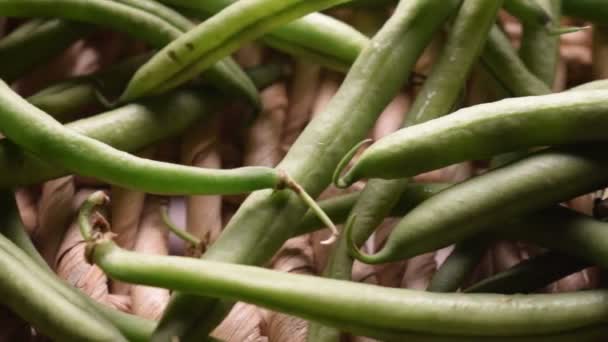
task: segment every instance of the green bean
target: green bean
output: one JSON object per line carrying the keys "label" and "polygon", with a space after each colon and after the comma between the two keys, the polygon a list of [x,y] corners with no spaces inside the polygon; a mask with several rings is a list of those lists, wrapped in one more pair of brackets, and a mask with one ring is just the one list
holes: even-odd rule
{"label": "green bean", "polygon": [[[519,53],[523,61],[532,73],[541,79],[550,89],[553,86],[559,58],[559,35],[551,34],[544,23],[525,22],[523,26],[523,33]],[[534,4],[542,10],[542,6],[548,10],[554,22],[558,25],[561,14],[561,0],[539,0],[533,1],[527,0]]]}
{"label": "green bean", "polygon": [[[70,20],[85,22],[99,25],[127,33],[148,43],[155,47],[163,47],[181,35],[185,30],[175,26],[175,22],[168,22],[154,13],[150,13],[137,7],[130,7],[125,3],[143,2],[130,0],[123,4],[117,1],[99,0],[90,1],[86,0],[0,0],[0,14],[6,16],[29,17],[55,17]],[[233,60],[225,59],[210,69],[216,79],[219,78],[224,86],[239,90],[239,94],[244,96],[257,106],[259,101],[257,92],[251,82]]]}
{"label": "green bean", "polygon": [[474,238],[456,244],[452,252],[433,276],[427,290],[431,292],[455,292],[461,287],[467,276],[469,276],[485,254],[487,249],[487,241],[483,238]]}
{"label": "green bean", "polygon": [[447,189],[418,206],[402,219],[388,239],[382,250],[375,255],[364,255],[351,243],[351,251],[357,259],[370,263],[379,263],[403,259],[440,248],[462,240],[509,218],[524,215],[550,205],[600,188],[608,184],[608,178],[603,170],[608,170],[608,161],[601,150],[605,147],[601,144],[592,146],[584,145],[561,149],[551,149],[539,152],[521,160],[493,170]]}
{"label": "green bean", "polygon": [[608,311],[608,292],[601,290],[555,295],[542,295],[514,296],[483,294],[441,294],[383,287],[295,274],[287,274],[260,268],[180,257],[147,255],[122,250],[108,239],[103,237],[89,245],[91,259],[110,276],[115,279],[151,286],[169,288],[190,293],[243,301],[317,321],[353,332],[368,335],[370,331],[387,329],[396,332],[410,332],[475,336],[521,336],[557,333],[605,322]]}
{"label": "green bean", "polygon": [[[96,316],[99,321],[107,320],[119,330],[131,341],[148,341],[154,327],[154,322],[121,312],[99,303],[59,279],[49,267],[33,245],[22,224],[12,193],[4,192],[0,194],[1,225],[0,230],[0,249],[3,249],[22,264],[23,268],[33,271],[39,278],[39,282],[55,290],[75,305]],[[3,240],[5,236],[10,241]],[[101,319],[98,315],[102,315]]]}
{"label": "green bean", "polygon": [[347,0],[244,0],[233,4],[199,25],[169,44],[138,70],[121,97],[123,101],[129,101],[156,92],[166,91],[190,80],[220,59],[235,51],[245,42],[252,40],[281,25],[312,12],[318,11],[346,1]]}
{"label": "green bean", "polygon": [[[448,113],[455,103],[472,65],[481,51],[490,28],[503,1],[464,0],[457,14],[453,26],[442,54],[425,83],[410,111],[404,124],[406,126],[413,125]],[[408,179],[386,181],[382,180],[372,180],[367,184],[350,215],[349,220],[352,225],[353,237],[356,244],[361,245],[367,240],[373,231],[384,219],[396,203],[400,195],[407,188]],[[350,280],[353,262],[348,253],[347,239],[343,236],[330,255],[324,276],[339,279]],[[316,324],[310,324],[308,341],[339,341],[339,333],[332,328]]]}
{"label": "green bean", "polygon": [[48,20],[36,19],[28,22],[20,26],[0,41],[0,77],[7,82],[11,82],[29,71],[37,65],[44,62],[58,54],[77,40],[84,37],[93,32],[92,27],[56,19]]}
{"label": "green bean", "polygon": [[[369,42],[365,36],[348,25],[330,17],[318,13],[314,13],[284,25],[269,33],[262,38],[265,43],[277,49],[315,62],[336,70],[346,71]],[[161,0],[166,3],[187,8],[188,12],[203,18],[216,14],[226,7],[236,2],[235,0]]]}
{"label": "green bean", "polygon": [[116,2],[122,3],[130,7],[139,9],[162,19],[174,26],[176,28],[184,32],[188,31],[194,27],[193,23],[191,21],[169,7],[163,5],[153,0],[112,0]]}
{"label": "green bean", "polygon": [[43,160],[83,175],[97,178],[122,187],[160,194],[188,194],[239,193],[266,188],[281,188],[286,186],[286,175],[281,172],[266,168],[252,167],[229,170],[219,170],[195,168],[143,159],[118,150],[91,138],[79,134],[63,126],[47,114],[33,106],[13,92],[6,84],[2,83],[0,87],[0,121],[3,132],[9,139]]}
{"label": "green bean", "polygon": [[366,150],[355,164],[337,183],[341,186],[346,186],[361,178],[366,177],[389,179],[410,176],[466,160],[484,159],[503,153],[524,149],[529,147],[601,140],[605,139],[604,115],[608,115],[608,90],[590,90],[503,100],[462,109],[448,116],[409,128],[403,129],[381,139]]}
{"label": "green bean", "polygon": [[550,94],[551,90],[545,83],[528,70],[524,63],[518,56],[505,34],[495,25],[490,32],[490,35],[481,58],[483,64],[499,83],[514,96],[528,96]]}
{"label": "green bean", "polygon": [[536,0],[505,0],[504,5],[505,10],[518,19],[525,25],[544,25],[551,21],[551,15],[545,11],[543,7],[539,5]]}
{"label": "green bean", "polygon": [[475,284],[464,290],[467,293],[499,293],[504,294],[525,293],[529,293],[546,286],[569,275],[582,270],[590,266],[588,262],[575,259],[571,256],[559,253],[552,252],[548,252],[539,256],[524,261],[504,271],[487,278]]}
{"label": "green bean", "polygon": [[563,11],[565,15],[576,17],[602,24],[606,24],[608,21],[608,4],[602,0],[562,0]]}
{"label": "green bean", "polygon": [[[439,26],[459,3],[455,1],[402,1],[391,18],[373,39],[371,44],[360,55],[337,93],[323,111],[310,122],[278,167],[284,169],[313,196],[320,194],[331,182],[331,170],[337,165],[339,157],[369,132],[379,114],[391,100],[407,77],[416,60]],[[262,264],[271,258],[284,242],[293,235],[296,228],[295,224],[305,213],[305,207],[292,194],[265,191],[251,194],[217,240],[203,256],[207,259],[235,263]],[[154,337],[153,341],[167,341],[173,336],[180,336],[184,341],[204,339],[217,323],[221,321],[232,305],[228,302],[182,294],[177,294],[170,303]],[[344,122],[349,122],[349,129],[343,129]],[[427,16],[430,11],[434,16]],[[373,97],[368,96],[371,90]]]}
{"label": "green bean", "polygon": [[[169,95],[147,101],[142,104],[132,104],[98,115],[73,122],[61,129],[68,129],[100,141],[121,150],[134,152],[153,143],[175,135],[199,120],[207,118],[211,101],[190,91],[179,91]],[[35,184],[45,180],[57,178],[70,172],[54,163],[47,163],[40,160],[28,151],[20,148],[7,140],[0,141],[0,188]],[[40,118],[37,116],[32,122],[37,122]]]}

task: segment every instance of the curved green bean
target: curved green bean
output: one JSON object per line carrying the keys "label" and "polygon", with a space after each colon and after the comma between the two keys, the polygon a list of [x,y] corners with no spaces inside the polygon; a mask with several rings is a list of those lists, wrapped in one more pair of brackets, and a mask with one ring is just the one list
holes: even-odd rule
{"label": "curved green bean", "polygon": [[0,83],[0,125],[4,133],[9,139],[43,160],[83,175],[97,178],[122,187],[160,194],[187,194],[240,193],[266,188],[282,188],[286,186],[286,174],[273,169],[258,167],[251,167],[229,170],[202,169],[143,159],[118,150],[96,140],[79,134],[60,124],[47,114],[33,106],[16,94],[5,83]]}
{"label": "curved green bean", "polygon": [[156,92],[166,91],[190,80],[217,61],[235,51],[245,42],[252,40],[281,25],[312,12],[318,11],[346,1],[347,0],[243,0],[228,7],[172,42],[155,55],[137,71],[121,97],[122,101],[129,101]]}
{"label": "curved green bean", "polygon": [[40,19],[34,19],[20,26],[8,35],[0,40],[0,77],[7,82],[11,82],[29,71],[37,65],[44,62],[58,54],[77,40],[84,37],[93,32],[92,27],[84,25],[57,19],[46,20]]}
{"label": "curved green bean", "polygon": [[[317,13],[313,13],[279,27],[262,38],[265,43],[278,50],[308,59],[327,67],[341,71],[347,71],[360,53],[370,41],[365,36],[345,23],[325,15]],[[217,13],[237,1],[233,0],[162,0],[162,2],[186,8],[188,12],[204,19]]]}
{"label": "curved green bean", "polygon": [[471,236],[513,217],[524,215],[570,198],[604,187],[608,184],[608,160],[602,151],[605,146],[600,144],[591,146],[587,145],[574,146],[568,149],[551,149],[539,152],[521,160],[498,168],[474,178],[451,187],[421,204],[404,217],[389,237],[384,247],[374,255],[362,254],[351,241],[351,251],[356,258],[367,263],[380,263],[403,259],[444,247]]}
{"label": "curved green bean", "polygon": [[[465,0],[460,6],[441,56],[435,65],[407,116],[404,126],[414,125],[448,113],[457,100],[470,69],[480,53],[485,42],[489,30],[503,1]],[[381,180],[371,180],[366,186],[352,211],[349,219],[352,223],[353,239],[357,245],[363,244],[387,215],[395,204],[408,183],[407,179],[385,181]],[[349,253],[344,235],[332,252],[324,275],[340,279],[350,279],[353,264]],[[336,334],[332,328],[311,324],[309,330],[309,341],[336,341]]]}
{"label": "curved green bean", "polygon": [[[69,129],[76,133],[88,136],[121,150],[135,152],[153,143],[178,134],[198,120],[205,119],[208,115],[212,101],[191,91],[178,91],[178,92],[139,104],[130,104],[114,110],[67,124],[64,129]],[[69,171],[56,164],[43,162],[28,151],[20,148],[7,140],[2,140],[0,144],[0,187],[5,188],[35,184],[45,180],[56,178],[69,173]],[[37,113],[35,120],[31,122],[36,122],[39,118]],[[63,93],[57,93],[60,98]]]}
{"label": "curved green bean", "polygon": [[[92,1],[88,0],[0,0],[0,13],[6,16],[29,17],[53,17],[95,24],[125,32],[150,44],[155,47],[161,48],[180,36],[184,31],[184,29],[176,27],[174,22],[168,22],[154,13],[147,12],[138,7],[132,7],[127,5],[134,1],[123,3],[115,1],[101,0]],[[228,58],[214,65],[210,70],[215,78],[220,80],[224,86],[239,90],[239,94],[243,95],[253,103],[257,105],[259,101],[256,89],[244,73],[233,60]]]}
{"label": "curved green bean", "polygon": [[608,111],[608,90],[590,90],[503,100],[462,109],[448,116],[412,127],[403,129],[381,139],[366,150],[355,164],[337,183],[341,186],[347,186],[359,179],[367,177],[388,179],[410,176],[466,160],[478,160],[509,152],[537,146],[564,144],[579,142],[604,140]]}
{"label": "curved green bean", "polygon": [[158,17],[164,20],[172,25],[176,28],[184,32],[188,31],[194,27],[193,23],[178,12],[153,0],[112,0],[121,3],[131,7],[136,8]]}
{"label": "curved green bean", "polygon": [[535,291],[569,275],[582,270],[590,266],[588,262],[575,259],[571,256],[553,252],[549,252],[524,261],[504,271],[487,278],[475,284],[464,290],[465,293],[499,293],[503,294],[528,293]]}
{"label": "curved green bean", "polygon": [[[366,135],[380,113],[394,96],[407,77],[416,60],[435,32],[459,2],[455,1],[426,0],[421,2],[402,1],[394,14],[358,58],[339,90],[322,112],[309,123],[278,167],[287,171],[306,191],[315,196],[321,193],[330,183],[332,170],[337,164],[341,155]],[[297,198],[290,194],[265,191],[252,194],[243,204],[218,239],[204,255],[205,259],[236,263],[261,264],[269,260],[285,241],[293,235],[297,222],[305,213],[305,208]],[[171,301],[152,341],[166,341],[173,336],[179,336],[185,341],[198,341],[205,338],[226,315],[232,304],[228,302],[178,293]],[[343,129],[344,122],[349,122],[349,129]],[[371,90],[376,96],[368,96]],[[372,91],[381,87],[382,91]],[[429,11],[435,15],[428,16]]]}
{"label": "curved green bean", "polygon": [[237,265],[179,257],[147,255],[122,250],[105,237],[90,244],[91,259],[113,279],[158,287],[164,287],[195,294],[217,296],[222,298],[245,301],[268,308],[285,312],[341,328],[347,331],[369,335],[370,331],[387,329],[393,332],[443,334],[471,336],[521,336],[557,333],[605,322],[608,311],[608,292],[600,290],[556,295],[543,295],[513,296],[482,294],[443,294],[391,288],[294,274],[288,274],[249,266]]}

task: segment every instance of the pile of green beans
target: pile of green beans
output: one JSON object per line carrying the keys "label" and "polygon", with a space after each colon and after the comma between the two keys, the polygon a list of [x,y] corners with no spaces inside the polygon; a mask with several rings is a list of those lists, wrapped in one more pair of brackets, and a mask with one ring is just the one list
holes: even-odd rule
{"label": "pile of green beans", "polygon": [[[308,320],[308,342],[341,342],[345,333],[390,341],[597,341],[608,335],[608,292],[602,288],[569,293],[538,294],[550,284],[589,267],[608,268],[608,223],[566,208],[559,203],[608,188],[608,81],[595,79],[562,92],[559,87],[560,35],[580,28],[559,28],[564,15],[607,26],[608,2],[597,0],[0,0],[0,18],[11,18],[0,47],[0,304],[28,322],[37,333],[59,341],[217,341],[210,336],[238,300]],[[133,253],[116,245],[105,207],[112,199],[103,191],[93,192],[80,207],[78,218],[87,262],[98,266],[112,280],[172,290],[171,299],[157,323],[106,307],[61,280],[39,254],[26,229],[14,196],[21,186],[35,191],[41,183],[72,174],[130,191],[169,196],[249,194],[212,245],[204,246],[201,237],[173,231],[205,249],[201,259]],[[252,118],[266,119],[260,92],[289,74],[291,58],[346,75],[334,96],[310,121],[276,167],[228,163],[235,168],[217,169],[189,166],[174,162],[167,150],[191,127],[213,123],[219,141],[230,127],[240,137]],[[60,80],[27,97],[19,93],[19,82],[79,40],[96,37],[101,30],[113,30],[145,45],[143,54],[129,52],[105,70]],[[352,279],[354,261],[375,264],[403,261],[450,246],[454,248],[423,291],[355,283]],[[325,242],[331,250],[321,277],[283,273],[263,268],[290,239],[327,228],[333,233]],[[539,254],[500,273],[471,281],[470,277],[495,241],[521,241],[538,247]],[[400,129],[361,149],[383,110],[402,91],[414,98]],[[456,183],[419,183],[415,176],[458,163],[483,160],[469,179]],[[260,64],[246,70],[230,56],[245,45],[256,43],[284,54],[265,53]],[[495,91],[478,97],[484,101],[467,101],[470,76],[486,75]],[[411,78],[426,48],[432,62],[417,88]],[[332,184],[341,189],[360,183],[362,190],[315,202]],[[521,44],[512,44],[503,21],[516,19],[522,26]],[[385,241],[377,241],[375,231],[387,219],[398,219]],[[164,142],[160,162],[134,155]],[[373,25],[348,22],[348,16],[368,12]],[[166,210],[162,219],[171,224]],[[345,225],[341,233],[334,223]],[[502,9],[513,17],[504,19]]]}

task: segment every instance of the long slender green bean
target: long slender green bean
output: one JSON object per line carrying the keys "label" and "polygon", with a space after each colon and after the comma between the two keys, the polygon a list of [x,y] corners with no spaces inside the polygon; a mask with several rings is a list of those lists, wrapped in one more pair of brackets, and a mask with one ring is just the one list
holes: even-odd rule
{"label": "long slender green bean", "polygon": [[[501,1],[487,1],[465,0],[461,6],[457,14],[445,47],[440,57],[423,86],[405,120],[404,126],[415,125],[449,113],[455,104],[465,82],[469,72],[482,50],[489,30],[494,21],[502,3]],[[371,180],[366,186],[361,196],[350,215],[354,242],[358,245],[363,244],[396,204],[402,191],[407,190],[408,179],[397,180]],[[341,241],[337,248],[332,252],[330,268],[337,274],[351,274],[352,262],[346,252],[345,241]],[[313,326],[311,334],[326,335],[332,331],[328,328],[317,328]]]}
{"label": "long slender green bean", "polygon": [[590,266],[588,262],[575,259],[571,256],[553,252],[548,252],[544,254],[524,261],[502,272],[498,273],[475,284],[464,290],[467,293],[499,293],[504,294],[525,293],[529,293],[546,286],[556,281]]}
{"label": "long slender green bean", "polygon": [[304,15],[342,3],[347,0],[242,0],[228,7],[172,42],[155,55],[137,71],[121,97],[123,101],[128,101],[156,92],[166,91],[190,80],[217,61],[235,51],[245,42],[252,40],[277,27]]}
{"label": "long slender green bean", "polygon": [[[95,24],[127,33],[148,43],[155,47],[161,48],[180,36],[184,32],[184,28],[177,28],[174,21],[168,22],[162,17],[157,16],[157,13],[142,10],[141,6],[137,7],[129,6],[133,2],[141,2],[143,1],[127,1],[123,3],[117,1],[99,0],[90,1],[86,0],[0,0],[0,14],[6,16],[29,17],[53,17]],[[257,105],[259,101],[257,92],[254,86],[241,69],[230,59],[225,59],[209,69],[215,79],[219,79],[224,87],[239,90],[239,94],[243,95],[253,103]],[[173,16],[178,14],[172,11]],[[182,23],[188,20],[183,18]],[[163,6],[157,3],[156,6]]]}
{"label": "long slender green bean", "polygon": [[37,65],[44,62],[58,54],[77,40],[84,37],[93,32],[92,27],[84,25],[57,19],[46,20],[42,19],[34,19],[22,25],[5,37],[0,40],[0,77],[7,82],[11,82],[29,71]]}
{"label": "long slender green bean", "polygon": [[[394,96],[407,77],[414,63],[438,27],[457,5],[459,1],[448,1],[431,0],[420,2],[402,1],[391,18],[373,39],[371,44],[362,52],[337,93],[324,110],[310,122],[278,167],[284,169],[313,196],[320,194],[331,181],[331,170],[337,165],[339,157],[367,133],[379,114]],[[261,264],[269,260],[285,241],[292,236],[296,227],[294,223],[304,215],[306,209],[297,198],[290,194],[265,191],[252,194],[244,203],[217,240],[203,256],[207,259],[236,263]],[[153,341],[166,341],[177,335],[185,341],[198,341],[205,338],[209,333],[225,316],[232,304],[228,302],[182,294],[177,294],[171,301],[154,337]],[[344,122],[350,122],[349,129],[343,129]],[[373,97],[367,96],[371,92],[375,93]],[[433,16],[425,15],[432,12]]]}
{"label": "long slender green bean", "polygon": [[572,143],[588,141],[600,141],[605,139],[604,115],[608,115],[608,90],[587,90],[540,96],[511,99],[465,108],[445,117],[412,127],[403,129],[381,139],[366,150],[355,164],[337,183],[341,186],[345,186],[365,177],[389,179],[414,175],[462,161],[488,158],[502,153],[520,150],[531,147]]}
{"label": "long slender green bean", "polygon": [[370,335],[370,331],[386,329],[393,332],[443,334],[471,336],[521,336],[557,333],[605,322],[608,311],[608,294],[601,290],[555,295],[543,295],[513,296],[482,294],[442,294],[390,288],[294,274],[287,274],[260,268],[179,257],[147,255],[122,250],[109,240],[104,238],[91,243],[91,259],[113,278],[145,285],[170,288],[186,292],[245,301],[345,329],[352,332]]}
{"label": "long slender green bean", "polygon": [[542,151],[521,160],[493,170],[447,189],[418,206],[402,219],[388,239],[383,249],[373,255],[364,255],[351,243],[351,251],[357,259],[370,263],[379,263],[402,259],[441,248],[471,236],[513,217],[524,215],[562,201],[603,187],[608,184],[608,178],[603,170],[608,170],[608,161],[602,152],[604,145],[582,145],[569,148]]}
{"label": "long slender green bean", "polygon": [[[85,135],[124,151],[135,152],[153,143],[178,134],[198,120],[205,119],[209,114],[209,107],[214,106],[212,101],[191,91],[179,91],[159,98],[147,101],[142,104],[132,104],[98,115],[76,121],[66,125],[64,129],[69,129],[76,133]],[[8,141],[0,141],[0,187],[10,187],[34,184],[67,174],[68,170],[54,163],[43,162],[28,151],[21,148]],[[32,122],[38,121],[40,117],[36,116]]]}
{"label": "long slender green bean", "polygon": [[[303,58],[310,59],[327,67],[342,71],[347,71],[360,53],[367,45],[369,41],[365,36],[350,26],[323,14],[313,13],[282,26],[264,36],[263,41],[272,47]],[[205,18],[213,15],[237,1],[234,0],[162,0],[162,2],[186,8],[188,13],[192,13],[198,17]]]}
{"label": "long slender green bean", "polygon": [[227,170],[202,169],[142,159],[113,148],[96,140],[79,134],[63,126],[47,114],[33,106],[13,92],[6,84],[2,83],[0,87],[0,123],[3,133],[12,141],[46,162],[61,166],[85,176],[95,177],[116,185],[152,193],[183,194],[241,193],[266,188],[282,188],[287,186],[286,175],[282,172],[267,168],[255,167]]}

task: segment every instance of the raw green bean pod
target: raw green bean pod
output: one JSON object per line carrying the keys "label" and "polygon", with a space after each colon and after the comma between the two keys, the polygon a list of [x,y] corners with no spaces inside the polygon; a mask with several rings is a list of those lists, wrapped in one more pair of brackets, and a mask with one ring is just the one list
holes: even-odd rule
{"label": "raw green bean pod", "polygon": [[474,178],[451,187],[419,205],[402,219],[379,252],[373,255],[367,255],[360,252],[351,240],[350,250],[356,258],[367,263],[381,263],[404,259],[441,248],[462,240],[488,229],[510,218],[527,214],[559,202],[608,186],[608,161],[602,151],[605,145],[582,145],[561,149],[551,149],[539,152],[521,160],[493,170]]}
{"label": "raw green bean pod", "polygon": [[84,37],[93,32],[92,27],[84,25],[57,19],[45,20],[47,19],[34,19],[20,26],[8,35],[0,40],[0,78],[7,82],[11,82],[23,75],[39,64],[45,62],[59,53],[68,47],[77,40]]}
{"label": "raw green bean pod", "polygon": [[[366,135],[380,113],[395,95],[408,76],[416,60],[444,20],[458,6],[458,1],[427,0],[423,1],[402,1],[393,15],[355,62],[338,92],[326,107],[307,126],[278,167],[285,170],[313,196],[319,195],[330,183],[332,170],[338,164],[340,156]],[[295,224],[305,213],[305,208],[295,196],[284,192],[278,193],[265,191],[252,194],[243,204],[224,230],[219,238],[204,255],[205,259],[235,263],[262,264],[269,260],[288,238],[292,236],[296,228]],[[205,338],[224,317],[232,306],[230,302],[178,293],[170,303],[154,337],[153,341],[166,341],[175,335],[186,341],[198,341]],[[372,97],[368,96],[373,89],[381,89]],[[349,122],[349,129],[343,129],[344,122]]]}
{"label": "raw green bean pod", "polygon": [[535,291],[569,275],[577,272],[591,266],[588,262],[576,259],[569,255],[553,252],[549,252],[524,261],[504,271],[487,278],[475,284],[464,290],[467,293],[499,293],[504,294],[527,293]]}
{"label": "raw green bean pod", "polygon": [[[156,99],[152,99],[140,104],[130,104],[114,110],[67,124],[62,130],[67,129],[100,141],[120,150],[131,152],[135,152],[151,144],[178,134],[198,120],[203,120],[209,116],[209,107],[213,107],[212,101],[191,91],[178,91]],[[68,174],[68,170],[54,163],[47,163],[34,156],[29,150],[23,149],[4,139],[0,144],[0,187],[4,188],[34,184]],[[37,122],[40,118],[37,113],[32,122]]]}
{"label": "raw green bean pod", "polygon": [[153,0],[112,0],[121,3],[131,7],[136,8],[158,17],[164,20],[180,30],[186,32],[193,28],[194,26],[192,22],[178,12],[167,6],[161,4]]}
{"label": "raw green bean pod", "polygon": [[488,248],[486,239],[482,238],[473,238],[457,243],[454,247],[453,251],[435,273],[431,279],[427,291],[434,292],[455,292],[461,287],[465,280],[473,271],[485,254]]}
{"label": "raw green bean pod", "polygon": [[[286,24],[267,34],[261,39],[269,45],[284,52],[305,58],[336,70],[347,71],[360,53],[370,41],[365,36],[345,23],[325,15],[317,13],[313,13]],[[163,2],[188,9],[186,11],[204,19],[217,13],[236,2],[235,0],[161,0]]]}
{"label": "raw green bean pod", "polygon": [[605,322],[608,311],[608,292],[601,290],[552,295],[516,295],[512,296],[485,294],[443,294],[391,288],[294,274],[287,274],[255,267],[222,263],[181,257],[146,255],[123,250],[102,235],[99,239],[89,241],[89,257],[110,276],[118,280],[158,287],[164,287],[190,293],[243,301],[317,321],[359,334],[372,335],[374,330],[388,330],[393,332],[461,335],[468,336],[516,336],[539,335],[563,332]]}
{"label": "raw green bean pod", "polygon": [[238,49],[245,42],[250,41],[281,25],[312,12],[325,9],[347,0],[243,0],[228,7],[172,42],[155,55],[137,71],[121,97],[122,101],[129,101],[156,92],[166,91],[190,80],[222,58],[227,56]]}
{"label": "raw green bean pod", "polygon": [[148,341],[155,327],[155,323],[111,308],[94,300],[78,290],[70,286],[58,278],[38,252],[25,231],[18,212],[12,193],[6,191],[0,194],[0,211],[2,215],[0,219],[0,249],[4,249],[8,253],[16,260],[21,263],[23,268],[31,271],[39,278],[38,283],[53,289],[66,298],[70,302],[95,316],[97,320],[102,321],[106,320],[114,326],[130,341],[144,342]]}
{"label": "raw green bean pod", "polygon": [[537,146],[565,144],[588,141],[600,141],[606,139],[604,124],[608,115],[608,90],[590,90],[503,100],[462,109],[448,116],[415,126],[403,129],[381,139],[366,150],[352,168],[336,182],[341,187],[347,186],[359,179],[367,177],[389,179],[411,176],[466,160],[478,160],[488,158],[502,153],[520,150]]}
{"label": "raw green bean pod", "polygon": [[518,19],[525,25],[538,25],[543,26],[550,22],[552,18],[550,14],[546,12],[544,8],[540,6],[537,0],[505,0],[504,5],[505,10]]}
{"label": "raw green bean pod", "polygon": [[[129,1],[122,3],[117,1],[59,0],[0,0],[0,14],[4,16],[29,17],[53,17],[89,23],[111,28],[129,34],[150,44],[155,47],[161,48],[180,36],[184,31],[184,29],[176,27],[174,22],[168,22],[154,13],[147,12],[138,7],[129,6]],[[239,90],[239,94],[243,95],[253,103],[257,105],[259,101],[257,92],[254,86],[244,73],[233,60],[228,58],[216,64],[210,70],[215,78],[222,82],[221,86]],[[178,15],[174,11],[172,15]]]}

